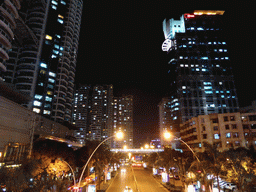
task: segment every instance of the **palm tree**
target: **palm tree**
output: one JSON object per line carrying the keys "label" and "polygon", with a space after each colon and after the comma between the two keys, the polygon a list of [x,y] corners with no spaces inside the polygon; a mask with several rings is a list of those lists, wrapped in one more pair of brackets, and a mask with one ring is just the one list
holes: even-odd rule
{"label": "palm tree", "polygon": [[205,148],[205,152],[202,154],[203,158],[203,163],[205,166],[205,170],[207,170],[207,173],[210,174],[214,175],[217,181],[218,190],[220,191],[220,186],[219,181],[220,175],[222,178],[225,174],[221,168],[223,163],[225,163],[225,158],[221,152],[219,152],[217,143],[212,145],[206,142],[204,142],[203,145]]}
{"label": "palm tree", "polygon": [[184,191],[187,191],[187,186],[191,183],[193,183],[193,180],[190,178],[188,176],[189,169],[191,165],[192,159],[191,157],[187,157],[183,154],[180,154],[180,156],[174,159],[175,163],[174,165],[177,169],[177,172],[179,177],[182,184],[182,187]]}

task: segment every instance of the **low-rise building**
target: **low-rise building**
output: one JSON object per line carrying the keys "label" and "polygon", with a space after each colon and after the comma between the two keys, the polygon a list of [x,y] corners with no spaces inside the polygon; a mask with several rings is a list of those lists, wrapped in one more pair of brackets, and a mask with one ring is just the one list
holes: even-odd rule
{"label": "low-rise building", "polygon": [[[217,144],[220,151],[226,150],[233,146],[234,148],[241,147],[248,147],[252,144],[256,148],[256,113],[242,113],[238,112],[236,113],[213,114],[205,115],[199,115],[198,117],[194,117],[190,119],[181,125],[181,129],[180,133],[181,139],[187,143],[193,150],[200,152],[204,151],[203,143],[207,142],[210,144]],[[185,146],[183,150],[187,150]]]}
{"label": "low-rise building", "polygon": [[68,136],[73,136],[73,130],[69,130],[67,127],[62,125],[58,123],[43,117],[13,101],[6,98],[0,95],[0,162],[4,162],[15,163],[20,162],[22,159],[27,157],[31,151],[32,147],[32,143],[35,138],[40,137],[47,137],[52,136],[61,138],[65,138]]}

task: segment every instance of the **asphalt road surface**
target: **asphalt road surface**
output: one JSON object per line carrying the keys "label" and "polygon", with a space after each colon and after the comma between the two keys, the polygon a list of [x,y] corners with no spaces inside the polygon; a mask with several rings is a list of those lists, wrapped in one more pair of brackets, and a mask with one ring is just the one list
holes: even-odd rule
{"label": "asphalt road surface", "polygon": [[[143,167],[140,168],[127,166],[122,166],[118,171],[116,176],[106,192],[124,192],[125,187],[128,186],[132,188],[133,192],[168,192],[168,190],[166,189],[160,184],[155,180],[150,171],[146,170],[145,171]],[[125,168],[126,172],[122,171],[122,169],[124,170]]]}

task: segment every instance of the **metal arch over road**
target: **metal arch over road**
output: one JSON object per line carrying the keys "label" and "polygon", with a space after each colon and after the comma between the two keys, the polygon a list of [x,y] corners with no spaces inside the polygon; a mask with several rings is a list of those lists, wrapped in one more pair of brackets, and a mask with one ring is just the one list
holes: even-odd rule
{"label": "metal arch over road", "polygon": [[112,152],[116,152],[129,153],[151,153],[158,152],[162,152],[165,150],[163,149],[119,149],[119,148],[117,149],[113,148],[109,150]]}

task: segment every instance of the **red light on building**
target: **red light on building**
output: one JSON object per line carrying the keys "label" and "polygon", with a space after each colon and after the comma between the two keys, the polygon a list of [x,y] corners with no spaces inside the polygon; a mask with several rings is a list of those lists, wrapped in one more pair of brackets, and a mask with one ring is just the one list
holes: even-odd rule
{"label": "red light on building", "polygon": [[184,14],[184,17],[187,18],[194,18],[195,16],[196,15],[188,14]]}

